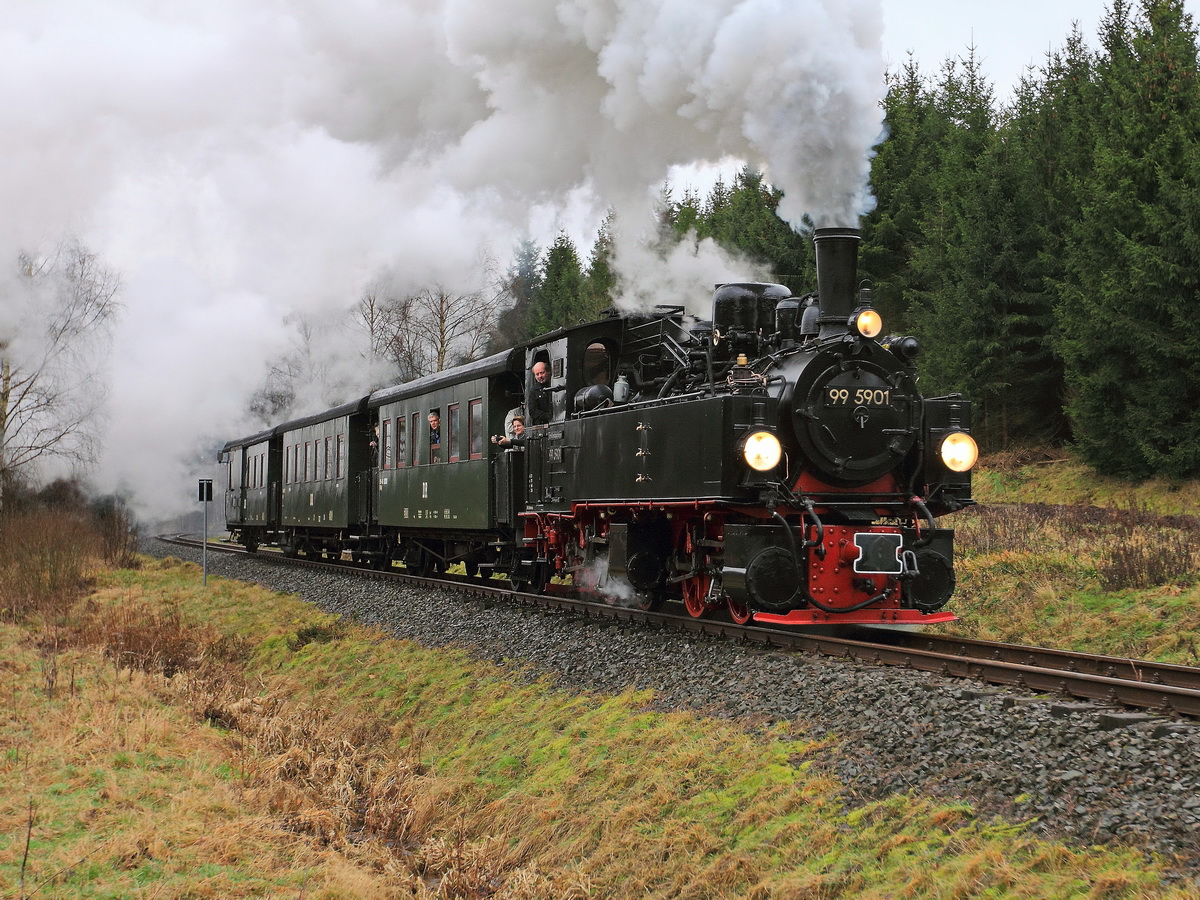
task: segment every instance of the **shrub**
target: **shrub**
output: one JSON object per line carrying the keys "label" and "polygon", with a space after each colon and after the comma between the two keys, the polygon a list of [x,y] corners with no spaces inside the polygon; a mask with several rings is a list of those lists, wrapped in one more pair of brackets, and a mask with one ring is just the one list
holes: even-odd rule
{"label": "shrub", "polygon": [[98,555],[99,545],[96,529],[90,516],[78,510],[51,509],[34,509],[5,517],[0,524],[0,615],[13,620],[23,620],[36,614],[48,620],[61,617],[79,597],[86,584],[86,578],[91,562]]}

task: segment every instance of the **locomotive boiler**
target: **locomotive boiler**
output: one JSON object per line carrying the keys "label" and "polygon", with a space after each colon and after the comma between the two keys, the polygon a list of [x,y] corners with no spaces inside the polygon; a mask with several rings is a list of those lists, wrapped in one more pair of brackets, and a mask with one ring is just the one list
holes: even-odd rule
{"label": "locomotive boiler", "polygon": [[[938,622],[954,618],[945,608],[954,588],[953,532],[937,520],[970,504],[976,446],[970,435],[970,402],[958,395],[922,397],[916,385],[917,340],[884,335],[879,315],[857,283],[858,233],[850,228],[816,231],[817,290],[799,297],[779,284],[741,283],[718,285],[708,320],[669,306],[638,314],[613,312],[597,321],[558,330],[478,362],[370,394],[359,401],[225,446],[230,465],[229,528],[246,544],[277,543],[290,552],[345,554],[378,565],[404,564],[426,574],[461,561],[469,572],[504,574],[519,588],[539,591],[556,578],[607,600],[650,607],[677,600],[695,617],[726,610],[734,619],[805,625]],[[489,443],[513,414],[536,411],[521,443]],[[282,500],[271,510],[272,459]],[[425,423],[432,413],[440,424],[436,449]]]}

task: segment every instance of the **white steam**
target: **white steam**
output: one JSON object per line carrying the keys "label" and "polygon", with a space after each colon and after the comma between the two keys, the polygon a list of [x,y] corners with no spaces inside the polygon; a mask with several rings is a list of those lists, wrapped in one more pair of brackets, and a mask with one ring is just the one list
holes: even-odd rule
{"label": "white steam", "polygon": [[[0,260],[75,235],[123,277],[125,310],[115,344],[107,454],[98,473],[104,488],[132,487],[144,513],[165,512],[190,503],[199,459],[228,438],[259,429],[245,414],[248,396],[264,380],[263,360],[288,350],[297,320],[335,321],[379,271],[402,273],[413,291],[437,282],[453,290],[472,291],[481,246],[501,256],[537,222],[592,221],[590,232],[574,235],[585,252],[605,209],[614,207],[621,230],[617,262],[632,297],[675,304],[708,293],[713,282],[754,275],[706,246],[685,245],[666,264],[640,251],[640,231],[651,231],[650,199],[673,167],[744,159],[786,193],[780,213],[792,223],[853,225],[872,203],[867,190],[870,148],[880,135],[883,71],[880,0],[372,0],[179,3],[174,0],[8,0],[0,30],[0,143],[6,164],[0,172]],[[320,327],[346,379],[365,366],[338,329]]]}

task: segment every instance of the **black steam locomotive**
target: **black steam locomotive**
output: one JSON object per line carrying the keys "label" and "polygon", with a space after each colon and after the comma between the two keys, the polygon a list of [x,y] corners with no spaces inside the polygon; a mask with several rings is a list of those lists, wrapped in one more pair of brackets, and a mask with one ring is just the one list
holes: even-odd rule
{"label": "black steam locomotive", "polygon": [[[221,451],[229,473],[225,515],[230,533],[251,550],[270,542],[287,554],[344,556],[382,568],[397,563],[429,575],[461,562],[469,573],[504,573],[517,589],[542,590],[552,577],[569,578],[583,591],[649,609],[674,598],[696,617],[724,609],[735,619],[806,625],[940,622],[954,617],[943,609],[954,588],[952,530],[937,527],[936,518],[972,503],[970,473],[978,453],[970,432],[970,403],[957,395],[924,399],[916,388],[914,337],[881,337],[880,317],[856,286],[857,231],[821,228],[815,235],[819,290],[798,298],[780,284],[725,284],[716,289],[711,321],[685,315],[682,307],[659,307],[651,314],[620,314],[554,332],[494,356],[370,394],[354,402],[229,443]],[[517,413],[529,424],[522,437],[504,445],[492,442]]]}

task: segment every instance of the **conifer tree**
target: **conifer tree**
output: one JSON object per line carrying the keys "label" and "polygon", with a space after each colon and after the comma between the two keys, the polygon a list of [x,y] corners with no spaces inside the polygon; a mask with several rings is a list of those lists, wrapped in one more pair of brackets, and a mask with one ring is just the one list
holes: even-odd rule
{"label": "conifer tree", "polygon": [[527,332],[531,336],[545,333],[582,321],[587,317],[585,313],[585,285],[577,250],[566,232],[560,232],[549,251],[542,271],[540,284],[533,295]]}
{"label": "conifer tree", "polygon": [[541,266],[541,249],[534,240],[526,238],[515,247],[515,258],[507,274],[506,294],[507,306],[499,315],[489,343],[489,352],[497,352],[510,347],[529,336],[530,316],[534,296],[540,288],[542,275]]}
{"label": "conifer tree", "polygon": [[1067,244],[1069,276],[1061,300],[1062,342],[1075,440],[1085,459],[1104,472],[1136,477],[1158,474],[1189,477],[1200,467],[1200,334],[1194,326],[1200,272],[1196,265],[1200,243],[1200,94],[1195,29],[1180,0],[1144,0],[1136,21],[1124,0],[1116,0],[1102,27],[1102,50],[1097,65],[1096,139],[1093,168],[1084,189],[1085,203]]}
{"label": "conifer tree", "polygon": [[614,221],[614,213],[610,210],[600,227],[591,254],[585,277],[584,305],[581,311],[585,320],[594,319],[612,304],[612,295],[617,283],[617,275],[613,267],[613,239],[612,232]]}
{"label": "conifer tree", "polygon": [[889,329],[899,333],[908,328],[908,306],[920,286],[911,263],[916,252],[927,240],[923,225],[935,199],[934,179],[950,123],[937,105],[933,93],[915,61],[910,60],[898,75],[889,74],[883,103],[886,138],[877,146],[871,169],[871,183],[877,206],[862,220],[863,238],[860,264],[863,275],[872,281],[875,303]]}

